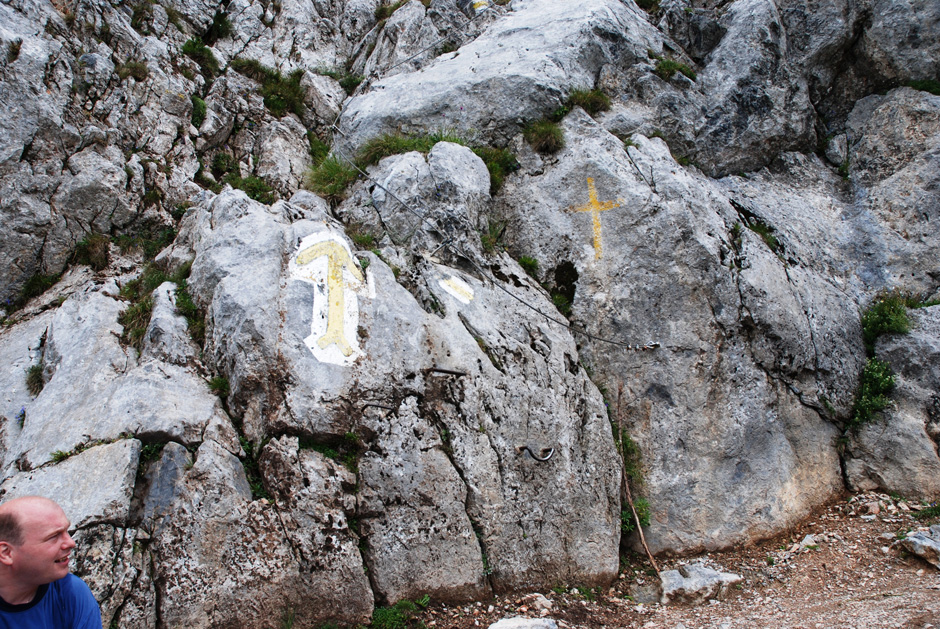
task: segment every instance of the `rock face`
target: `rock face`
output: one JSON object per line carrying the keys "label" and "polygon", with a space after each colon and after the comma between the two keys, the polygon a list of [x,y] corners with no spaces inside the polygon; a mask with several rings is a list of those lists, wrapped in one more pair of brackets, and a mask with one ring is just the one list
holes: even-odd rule
{"label": "rock face", "polygon": [[[10,119],[0,136],[0,390],[0,498],[39,492],[59,501],[75,525],[76,568],[101,601],[106,627],[262,627],[291,616],[302,626],[367,624],[375,607],[424,596],[452,603],[560,585],[607,585],[617,572],[621,539],[622,452],[628,453],[634,493],[650,502],[649,546],[662,554],[722,548],[779,533],[846,488],[879,489],[932,500],[940,496],[938,305],[911,311],[911,334],[883,336],[874,350],[897,374],[892,402],[875,423],[846,433],[866,358],[859,316],[884,289],[935,301],[940,294],[937,223],[940,219],[939,9],[934,1],[664,0],[650,13],[618,0],[515,0],[511,3],[203,0],[125,5],[90,0],[73,6],[28,0],[0,4],[0,102]],[[333,190],[307,174],[328,148],[339,162],[387,146]],[[564,144],[554,153],[537,153],[529,144],[538,121],[556,123]],[[611,100],[610,109],[595,112],[583,91],[598,88]],[[414,143],[383,135],[432,134],[454,141]]]}
{"label": "rock face", "polygon": [[884,413],[882,421],[866,425],[855,435],[850,458],[845,462],[848,481],[859,490],[880,489],[911,497],[933,500],[940,495],[940,389],[940,306],[911,312],[912,329],[909,335],[893,335],[882,337],[876,347],[876,355],[889,364],[896,375],[896,389],[892,397],[894,405]]}

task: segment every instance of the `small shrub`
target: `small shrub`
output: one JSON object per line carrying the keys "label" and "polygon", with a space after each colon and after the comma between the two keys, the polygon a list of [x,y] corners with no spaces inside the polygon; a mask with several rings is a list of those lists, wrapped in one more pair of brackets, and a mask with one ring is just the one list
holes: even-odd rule
{"label": "small shrub", "polygon": [[757,218],[746,221],[747,227],[760,236],[764,242],[772,252],[779,255],[782,250],[782,247],[777,239],[773,234],[774,229],[772,227]]}
{"label": "small shrub", "polygon": [[888,406],[889,402],[889,396],[895,385],[895,378],[890,367],[887,363],[874,358],[869,358],[861,374],[860,381],[852,411],[852,416],[849,422],[849,427],[856,430],[863,425],[873,421],[876,414]]}
{"label": "small shrub", "polygon": [[364,76],[356,74],[346,74],[339,79],[338,79],[340,86],[346,91],[347,95],[351,95],[360,84],[365,80]]}
{"label": "small shrub", "polygon": [[129,77],[133,77],[136,81],[144,81],[149,75],[149,69],[145,61],[129,61],[121,65],[117,66],[116,71],[121,80],[125,80]]}
{"label": "small shrub", "polygon": [[43,365],[40,363],[29,367],[26,371],[26,383],[27,389],[32,396],[38,396],[44,387],[43,370]]}
{"label": "small shrub", "polygon": [[228,379],[222,376],[216,376],[209,380],[208,384],[211,392],[216,395],[222,398],[228,397],[230,390]]}
{"label": "small shrub", "polygon": [[696,74],[689,66],[671,59],[660,58],[657,62],[654,72],[659,77],[666,81],[670,80],[677,71],[693,81],[697,78]]}
{"label": "small shrub", "polygon": [[17,59],[20,53],[22,44],[22,39],[18,38],[9,43],[7,53],[7,63],[13,63]]}
{"label": "small shrub", "polygon": [[224,178],[225,182],[230,184],[234,188],[244,191],[251,199],[267,205],[271,205],[277,200],[273,189],[262,179],[253,175],[243,178],[231,173]]}
{"label": "small shrub", "polygon": [[535,279],[537,279],[537,277],[539,266],[538,262],[535,258],[527,256],[521,256],[518,260],[520,267],[530,276]]}
{"label": "small shrub", "polygon": [[309,151],[314,167],[318,166],[325,160],[329,153],[330,148],[329,145],[324,142],[312,131],[308,131],[307,135],[309,146]]}
{"label": "small shrub", "polygon": [[553,304],[560,313],[566,317],[570,315],[572,307],[570,300],[564,295],[555,291],[551,296]]}
{"label": "small shrub", "polygon": [[215,12],[212,23],[202,37],[202,41],[211,46],[220,40],[231,36],[233,31],[231,22],[225,13],[219,12]]}
{"label": "small shrub", "polygon": [[118,316],[118,323],[124,327],[120,338],[123,343],[135,347],[139,352],[150,321],[154,305],[152,297],[148,296],[139,301],[131,304]]}
{"label": "small shrub", "polygon": [[358,173],[354,167],[334,156],[329,156],[317,167],[312,169],[308,174],[306,184],[309,189],[331,201],[338,201],[344,198],[346,189],[357,179]]}
{"label": "small shrub", "polygon": [[37,273],[30,277],[25,283],[16,296],[7,300],[5,307],[9,313],[21,309],[27,304],[29,300],[43,293],[50,288],[60,279],[61,275],[45,275]]}
{"label": "small shrub", "polygon": [[565,144],[563,131],[559,125],[551,120],[543,119],[531,123],[524,128],[523,133],[524,137],[534,150],[540,153],[547,154],[555,153],[563,148]]}
{"label": "small shrub", "polygon": [[913,518],[920,520],[929,520],[935,518],[940,518],[940,505],[934,504],[934,505],[913,513]]}
{"label": "small shrub", "polygon": [[198,129],[205,120],[207,112],[207,107],[206,102],[197,95],[191,95],[191,100],[193,107],[193,111],[191,121],[192,126]]}
{"label": "small shrub", "polygon": [[573,90],[567,99],[566,104],[569,109],[574,107],[579,106],[592,116],[600,112],[609,110],[611,106],[611,99],[599,89],[592,90]]}
{"label": "small shrub", "polygon": [[69,458],[73,453],[69,451],[57,450],[51,453],[51,459],[54,463],[58,463],[63,461]]}
{"label": "small shrub", "polygon": [[910,331],[910,322],[907,312],[907,300],[899,291],[893,291],[879,294],[861,317],[861,323],[864,343],[869,356],[874,356],[875,342],[879,336],[890,333],[905,334]]}
{"label": "small shrub", "polygon": [[181,52],[193,60],[200,68],[204,77],[209,80],[217,76],[220,70],[219,64],[210,48],[203,43],[199,38],[191,38],[184,43]]}
{"label": "small shrub", "polygon": [[156,442],[152,443],[147,443],[142,446],[139,461],[145,463],[152,462],[160,458],[164,447],[167,444],[164,442]]}
{"label": "small shrub", "polygon": [[417,606],[409,600],[402,600],[389,607],[379,607],[374,610],[371,627],[374,629],[404,629],[409,626],[409,622],[419,611]]}
{"label": "small shrub", "polygon": [[490,253],[494,252],[498,247],[501,248],[501,241],[506,227],[506,223],[501,221],[495,221],[490,218],[486,231],[481,234],[481,243],[485,252]]}
{"label": "small shrub", "polygon": [[149,34],[148,22],[152,19],[152,8],[153,2],[150,0],[145,0],[133,6],[132,10],[131,27],[142,34]]}
{"label": "small shrub", "polygon": [[286,77],[276,70],[265,66],[256,60],[250,59],[234,59],[229,65],[238,72],[262,84],[261,90],[266,108],[276,117],[281,117],[289,111],[293,112],[299,116],[303,116],[304,106],[303,102],[304,92],[300,85],[303,74],[303,70],[296,70]]}
{"label": "small shrub", "polygon": [[407,2],[407,0],[399,0],[391,4],[382,3],[375,9],[375,17],[377,21],[387,20],[393,13]]}
{"label": "small shrub", "polygon": [[238,174],[238,163],[234,156],[223,152],[219,152],[214,157],[210,169],[213,176],[218,180],[220,180],[230,173],[234,172]]}
{"label": "small shrub", "polygon": [[110,241],[109,237],[102,234],[90,234],[77,244],[71,260],[77,264],[84,264],[89,266],[96,271],[100,271],[106,268],[109,263],[109,255]]}
{"label": "small shrub", "polygon": [[[634,500],[634,507],[641,526],[646,527],[650,526],[650,519],[651,511],[649,503],[645,498],[638,498]],[[633,511],[626,509],[621,512],[621,531],[625,533],[629,533],[635,530],[636,526],[636,521],[633,516]]]}
{"label": "small shrub", "polygon": [[929,79],[925,80],[916,80],[908,82],[907,86],[917,90],[925,91],[935,95],[940,96],[940,81]]}
{"label": "small shrub", "polygon": [[490,191],[491,195],[496,195],[501,188],[507,175],[512,172],[518,170],[520,166],[514,155],[507,149],[501,149],[490,147],[474,147],[472,150],[483,160],[486,165],[490,175],[491,180]]}

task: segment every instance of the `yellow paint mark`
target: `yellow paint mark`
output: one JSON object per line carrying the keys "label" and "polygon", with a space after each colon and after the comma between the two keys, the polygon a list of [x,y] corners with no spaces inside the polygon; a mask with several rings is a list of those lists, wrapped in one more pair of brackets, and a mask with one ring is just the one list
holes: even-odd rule
{"label": "yellow paint mark", "polygon": [[476,11],[480,10],[480,9],[488,6],[488,0],[477,0],[473,5],[473,9]]}
{"label": "yellow paint mark", "polygon": [[465,303],[468,303],[473,300],[474,296],[473,289],[461,280],[452,276],[447,279],[440,281],[443,287]]}
{"label": "yellow paint mark", "polygon": [[620,206],[620,202],[608,201],[600,203],[597,198],[597,192],[595,187],[593,178],[588,177],[587,182],[589,194],[589,201],[586,205],[577,207],[570,208],[570,211],[579,212],[591,212],[592,216],[595,255],[595,259],[600,259],[602,255],[602,244],[600,214],[601,211],[605,211]]}
{"label": "yellow paint mark", "polygon": [[333,241],[322,241],[298,253],[296,260],[297,265],[305,265],[316,259],[324,256],[328,257],[327,285],[328,291],[327,329],[325,333],[317,342],[320,348],[324,349],[331,344],[336,344],[344,356],[349,357],[353,353],[353,349],[345,338],[344,325],[345,288],[343,280],[343,270],[347,268],[358,281],[363,281],[363,277],[356,264],[342,245]]}

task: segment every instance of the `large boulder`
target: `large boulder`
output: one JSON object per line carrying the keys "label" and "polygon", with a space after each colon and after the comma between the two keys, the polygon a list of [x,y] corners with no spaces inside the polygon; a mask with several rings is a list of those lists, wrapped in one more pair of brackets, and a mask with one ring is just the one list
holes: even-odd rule
{"label": "large boulder", "polygon": [[[753,229],[741,227],[763,211],[755,204],[739,209],[709,180],[676,164],[662,140],[635,136],[629,148],[578,109],[562,122],[568,145],[550,161],[507,183],[501,211],[508,219],[509,250],[538,260],[541,279],[571,300],[574,327],[586,330],[581,357],[607,391],[608,401],[642,451],[645,492],[652,506],[652,523],[646,538],[654,552],[723,547],[781,531],[841,488],[840,466],[835,447],[839,431],[824,415],[824,399],[844,412],[851,404],[851,393],[841,383],[857,379],[861,341],[854,301],[808,262],[787,265]],[[662,345],[654,351],[635,351],[653,341]]]}

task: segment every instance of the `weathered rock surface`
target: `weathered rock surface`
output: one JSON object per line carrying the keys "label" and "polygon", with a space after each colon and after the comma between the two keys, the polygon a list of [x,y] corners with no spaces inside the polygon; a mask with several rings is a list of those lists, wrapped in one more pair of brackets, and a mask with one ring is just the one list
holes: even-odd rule
{"label": "weathered rock surface", "polygon": [[[374,605],[423,596],[454,601],[565,584],[606,585],[618,571],[620,465],[609,422],[622,423],[642,453],[643,494],[653,507],[647,538],[654,550],[681,553],[750,541],[786,529],[848,484],[937,497],[937,307],[916,312],[911,336],[882,338],[877,351],[898,372],[898,389],[884,419],[839,444],[865,358],[858,313],[884,288],[938,296],[940,96],[934,96],[940,29],[935,1],[739,0],[724,3],[663,0],[653,14],[618,0],[404,3],[380,21],[377,0],[187,1],[130,5],[88,0],[72,6],[24,0],[0,5],[0,102],[9,120],[0,137],[0,315],[0,452],[4,493],[54,493],[77,525],[76,567],[102,602],[106,626],[262,627],[292,609],[298,625],[367,623]],[[385,158],[330,202],[299,188],[322,140],[346,157],[380,134],[441,131],[461,133],[470,144],[508,147],[521,165],[493,197],[487,166],[472,150],[454,143]],[[121,343],[122,288],[139,275],[169,229],[179,233],[153,264],[188,276],[186,290],[207,318],[204,346],[193,343],[172,283],[158,287],[140,353]],[[577,106],[560,121],[567,146],[553,155],[534,153],[519,131],[559,109],[573,89],[603,88],[614,107],[591,118]],[[117,238],[106,268],[79,266],[73,252],[93,232]],[[28,302],[27,290],[65,272],[54,288]],[[258,61],[264,68],[233,70],[234,59]]]}
{"label": "weathered rock surface", "polygon": [[661,573],[662,587],[661,603],[666,604],[676,602],[700,603],[713,598],[720,599],[726,595],[730,587],[742,581],[741,577],[735,574],[717,571],[702,564],[698,563],[683,566],[676,570],[668,570]]}
{"label": "weathered rock surface", "polygon": [[940,525],[935,525],[930,528],[930,533],[917,532],[909,533],[904,539],[900,540],[900,544],[908,551],[924,559],[939,569],[940,569]]}
{"label": "weathered rock surface", "polygon": [[907,497],[934,500],[940,497],[940,307],[935,306],[909,312],[913,327],[907,335],[887,335],[880,338],[876,348],[876,356],[890,365],[896,379],[892,407],[886,409],[879,420],[861,427],[850,443],[850,453],[846,460],[847,480],[858,490],[880,490],[899,493]]}

